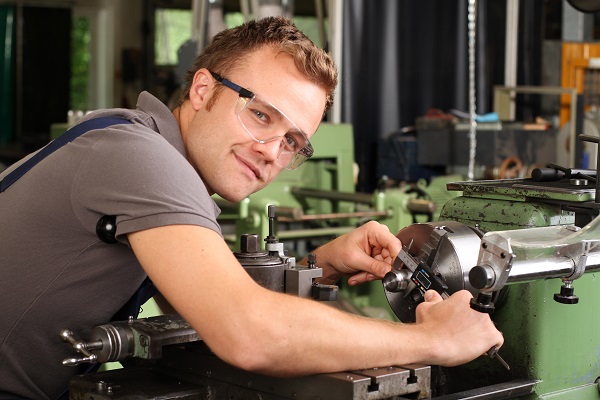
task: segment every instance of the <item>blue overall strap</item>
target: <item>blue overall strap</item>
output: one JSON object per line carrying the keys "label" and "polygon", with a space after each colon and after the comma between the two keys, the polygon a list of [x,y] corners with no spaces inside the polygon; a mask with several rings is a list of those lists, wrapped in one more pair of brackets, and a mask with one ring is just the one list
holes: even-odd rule
{"label": "blue overall strap", "polygon": [[[85,121],[73,127],[43,148],[37,153],[6,176],[0,183],[0,193],[5,191],[9,187],[41,161],[54,152],[90,130],[102,129],[112,125],[123,124],[131,124],[132,122],[126,119],[117,117],[100,117]],[[114,321],[123,320],[127,320],[130,315],[135,318],[139,315],[140,306],[155,295],[158,292],[156,288],[148,278],[146,279],[134,295],[112,319]],[[115,243],[118,241],[110,241],[102,240],[108,243]]]}
{"label": "blue overall strap", "polygon": [[0,193],[3,192],[27,172],[41,161],[54,152],[83,134],[91,130],[100,129],[113,125],[120,124],[131,124],[131,121],[123,118],[113,117],[102,117],[98,118],[92,119],[83,122],[73,127],[61,135],[56,139],[43,148],[33,156],[14,170],[0,181]]}
{"label": "blue overall strap", "polygon": [[129,319],[129,316],[136,320],[140,312],[141,306],[158,293],[158,289],[154,285],[151,280],[147,277],[135,293],[121,309],[112,317],[111,321],[125,321]]}

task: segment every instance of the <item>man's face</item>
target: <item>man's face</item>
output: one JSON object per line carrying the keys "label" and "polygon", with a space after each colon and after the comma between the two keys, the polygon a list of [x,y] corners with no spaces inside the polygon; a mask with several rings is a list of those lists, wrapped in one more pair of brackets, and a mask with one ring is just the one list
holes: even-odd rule
{"label": "man's face", "polygon": [[[189,161],[195,167],[210,191],[230,201],[238,201],[263,188],[285,168],[276,162],[280,149],[280,139],[261,144],[254,140],[241,123],[235,111],[239,101],[239,94],[228,88],[222,87],[219,96],[208,112],[205,106],[218,84],[207,70],[201,70],[197,73],[190,95],[190,103],[195,112],[188,126],[182,131]],[[325,91],[301,75],[296,68],[290,56],[283,54],[276,55],[271,49],[265,48],[250,54],[243,64],[224,78],[253,92],[260,98],[269,102],[282,112],[301,130],[310,138],[316,130],[320,122],[325,105],[326,97]],[[286,133],[285,129],[293,127],[284,125],[280,136]]]}

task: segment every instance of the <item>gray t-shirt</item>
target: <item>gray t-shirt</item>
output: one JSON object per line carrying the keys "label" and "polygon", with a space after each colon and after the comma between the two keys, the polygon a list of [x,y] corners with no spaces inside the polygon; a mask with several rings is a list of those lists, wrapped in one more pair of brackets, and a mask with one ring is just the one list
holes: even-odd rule
{"label": "gray t-shirt", "polygon": [[[127,233],[172,224],[190,224],[202,226],[221,233],[216,218],[220,212],[197,173],[187,160],[177,121],[165,105],[145,91],[140,95],[136,110],[115,109],[98,111],[86,117],[119,116],[134,122],[88,132],[47,157],[0,195],[0,305],[0,391],[37,399],[54,398],[66,388],[69,378],[87,367],[64,367],[61,360],[75,355],[75,351],[58,337],[63,328],[72,329],[80,339],[86,339],[93,327],[106,323],[129,299],[146,277],[127,241]],[[96,222],[104,215],[116,215],[118,244],[105,244],[96,235]],[[0,175],[0,179],[16,167],[18,163]]]}

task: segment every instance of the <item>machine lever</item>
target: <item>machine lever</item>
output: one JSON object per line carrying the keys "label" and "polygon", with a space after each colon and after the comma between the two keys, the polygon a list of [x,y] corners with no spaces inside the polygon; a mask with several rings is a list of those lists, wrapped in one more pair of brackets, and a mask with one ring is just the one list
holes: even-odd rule
{"label": "machine lever", "polygon": [[84,363],[93,363],[97,361],[97,355],[90,352],[89,349],[97,349],[102,347],[102,343],[87,343],[83,341],[75,339],[74,335],[72,331],[67,329],[65,329],[60,332],[61,341],[71,344],[73,348],[83,355],[85,357],[78,357],[68,358],[62,361],[63,365],[68,366],[75,366]]}
{"label": "machine lever", "polygon": [[97,361],[97,357],[95,355],[91,355],[91,356],[76,358],[76,357],[71,358],[67,358],[62,361],[63,366],[76,366],[85,363],[94,363]]}
{"label": "machine lever", "polygon": [[500,363],[508,370],[510,370],[510,367],[506,361],[498,354],[498,350],[496,346],[494,346],[486,353],[491,359],[496,358],[497,358]]}

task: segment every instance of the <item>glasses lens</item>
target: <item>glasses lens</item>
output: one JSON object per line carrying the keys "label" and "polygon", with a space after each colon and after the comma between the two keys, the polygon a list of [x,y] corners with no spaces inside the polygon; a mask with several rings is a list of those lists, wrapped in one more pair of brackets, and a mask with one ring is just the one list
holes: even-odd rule
{"label": "glasses lens", "polygon": [[279,164],[289,169],[294,169],[301,165],[305,160],[313,155],[314,151],[305,134],[284,114],[271,104],[255,96],[252,98],[246,98],[240,97],[236,107],[235,111],[244,128],[254,140],[260,143],[265,143],[277,140],[281,141],[280,148],[280,152],[277,160]]}

